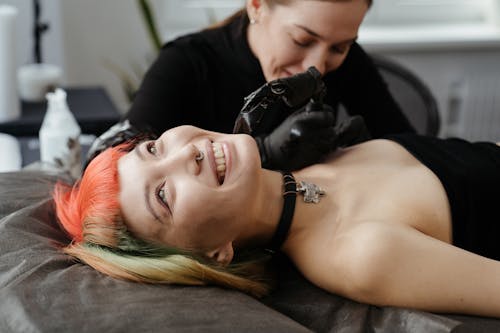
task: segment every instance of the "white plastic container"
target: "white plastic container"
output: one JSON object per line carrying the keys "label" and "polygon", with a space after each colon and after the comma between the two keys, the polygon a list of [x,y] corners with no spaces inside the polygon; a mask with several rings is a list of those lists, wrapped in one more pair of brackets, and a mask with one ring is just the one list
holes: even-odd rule
{"label": "white plastic container", "polygon": [[81,160],[81,147],[79,141],[79,137],[81,133],[80,127],[68,107],[66,99],[67,93],[62,89],[58,88],[54,93],[47,93],[46,97],[48,102],[47,110],[41,127],[39,132],[40,150],[40,158],[43,166],[67,172],[74,178],[78,178],[81,174],[82,169]]}
{"label": "white plastic container", "polygon": [[17,21],[18,11],[14,6],[2,5],[0,0],[0,122],[8,122],[19,118],[21,114],[21,110],[20,103],[17,92],[17,79],[16,75],[17,63],[16,47],[17,43],[16,25]]}

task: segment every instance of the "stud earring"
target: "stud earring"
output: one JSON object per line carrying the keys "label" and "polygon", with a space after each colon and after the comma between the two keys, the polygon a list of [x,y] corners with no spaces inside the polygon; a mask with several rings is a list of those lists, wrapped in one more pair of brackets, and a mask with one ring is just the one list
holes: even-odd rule
{"label": "stud earring", "polygon": [[252,24],[252,25],[257,23],[257,21],[256,20],[252,18],[251,20],[250,18],[250,24]]}
{"label": "stud earring", "polygon": [[195,158],[196,161],[199,162],[203,160],[204,158],[204,153],[202,151],[198,151],[198,155]]}

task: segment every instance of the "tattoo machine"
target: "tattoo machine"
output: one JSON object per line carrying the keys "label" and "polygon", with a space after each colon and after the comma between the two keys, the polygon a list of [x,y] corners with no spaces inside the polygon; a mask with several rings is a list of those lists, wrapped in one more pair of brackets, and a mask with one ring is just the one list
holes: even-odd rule
{"label": "tattoo machine", "polygon": [[307,71],[285,78],[276,79],[265,84],[249,95],[245,97],[244,104],[235,122],[233,133],[243,133],[251,135],[255,137],[259,135],[269,133],[291,114],[306,105],[306,111],[319,111],[323,110],[323,99],[326,93],[326,87],[321,78],[321,73],[314,67],[310,67]]}

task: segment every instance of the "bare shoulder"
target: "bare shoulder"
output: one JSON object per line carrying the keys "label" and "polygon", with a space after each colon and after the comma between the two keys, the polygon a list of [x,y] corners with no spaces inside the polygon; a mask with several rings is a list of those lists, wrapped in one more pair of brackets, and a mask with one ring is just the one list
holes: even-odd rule
{"label": "bare shoulder", "polygon": [[399,144],[393,141],[385,139],[375,139],[360,144],[336,150],[327,160],[327,163],[335,163],[336,165],[343,164],[366,166],[366,161],[369,160],[371,165],[374,163],[382,163],[385,165],[399,165],[414,162],[417,160],[408,151]]}
{"label": "bare shoulder", "polygon": [[307,279],[316,285],[330,292],[364,302],[366,296],[376,291],[378,282],[381,278],[380,274],[388,271],[383,267],[391,261],[391,253],[397,253],[397,234],[393,228],[407,228],[409,227],[376,222],[367,222],[357,225],[348,231],[331,238],[331,241],[326,244],[322,242],[311,242],[304,248],[291,256],[297,267]]}

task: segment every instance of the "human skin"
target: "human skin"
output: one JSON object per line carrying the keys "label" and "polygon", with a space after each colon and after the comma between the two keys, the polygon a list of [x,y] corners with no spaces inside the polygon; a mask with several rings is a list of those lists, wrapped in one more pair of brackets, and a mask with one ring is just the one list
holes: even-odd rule
{"label": "human skin", "polygon": [[[269,193],[269,200],[282,201],[280,191],[281,180],[279,175],[261,168],[259,155],[254,139],[247,135],[230,135],[211,132],[188,126],[181,126],[165,132],[157,141],[148,141],[138,145],[133,151],[120,159],[118,166],[120,177],[122,211],[131,232],[140,238],[186,249],[193,249],[226,265],[233,257],[233,242],[242,247],[245,241],[259,238],[257,234],[249,234],[255,230],[260,233],[266,230],[265,234],[272,234],[275,220],[279,217],[280,209],[261,200],[259,193]],[[226,169],[222,185],[215,169],[216,165],[212,142],[223,146]],[[158,192],[163,188],[167,206],[161,202]],[[203,151],[205,158],[198,162],[195,158],[199,151]],[[153,215],[147,208],[146,200],[152,205]],[[247,214],[241,214],[241,207],[245,207]]]}
{"label": "human skin", "polygon": [[[306,204],[298,197],[292,225],[282,250],[311,282],[328,291],[370,304],[409,307],[428,311],[460,313],[500,317],[500,262],[483,257],[453,246],[451,216],[446,193],[438,178],[400,145],[388,140],[375,140],[351,147],[338,150],[323,163],[294,172],[296,179],[316,183],[327,192],[318,204]],[[134,150],[119,160],[120,200],[125,220],[132,233],[139,237],[171,246],[182,246],[226,264],[231,260],[234,248],[265,245],[273,235],[283,206],[281,174],[259,168],[258,153],[251,138],[243,135],[221,135],[186,126],[166,132],[156,143],[158,154],[142,160]],[[159,223],[147,211],[143,203],[145,183],[162,184],[166,179],[174,197],[169,202],[173,211],[173,222]],[[206,140],[226,142],[229,148],[226,158],[231,159],[224,183],[220,186],[210,165],[209,148]],[[195,161],[200,149],[206,156],[200,163]],[[145,143],[135,149],[144,149],[149,146]]]}
{"label": "human skin", "polygon": [[335,70],[340,66],[346,57],[352,43],[357,39],[358,29],[368,9],[367,0],[335,1],[292,1],[286,5],[267,6],[266,1],[254,0],[248,0],[246,6],[249,17],[256,22],[249,25],[247,32],[247,38],[252,51],[259,61],[265,77],[268,82],[275,79],[285,77],[305,71],[311,66],[315,66],[322,74]]}

